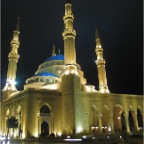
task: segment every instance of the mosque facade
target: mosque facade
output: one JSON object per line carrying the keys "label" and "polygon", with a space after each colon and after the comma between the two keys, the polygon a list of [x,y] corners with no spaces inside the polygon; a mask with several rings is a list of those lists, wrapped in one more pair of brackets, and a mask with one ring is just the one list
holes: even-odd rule
{"label": "mosque facade", "polygon": [[34,75],[26,80],[26,83],[23,90],[18,91],[15,84],[16,78],[17,65],[19,58],[18,50],[20,45],[19,36],[20,32],[19,27],[19,19],[15,29],[13,32],[13,37],[10,43],[11,45],[11,49],[7,59],[9,59],[6,83],[2,91],[0,125],[1,134],[11,137],[27,138],[32,136],[37,137],[44,136],[48,136],[53,133],[58,136],[65,135],[97,134],[112,133],[116,133],[122,131],[126,131],[127,133],[140,132],[143,128],[143,120],[144,116],[143,111],[143,96],[139,95],[121,94],[111,93],[108,87],[107,81],[106,70],[105,66],[106,62],[103,56],[103,49],[98,32],[96,32],[96,46],[95,51],[97,59],[96,64],[98,72],[99,86],[99,90],[95,90],[95,86],[86,84],[88,83],[80,66],[76,61],[76,51],[75,44],[76,32],[73,26],[74,18],[72,11],[72,6],[71,1],[67,0],[65,4],[65,13],[63,18],[64,22],[64,30],[62,34],[64,43],[64,54],[56,53],[55,46],[53,46],[52,55],[43,62],[38,68]]}

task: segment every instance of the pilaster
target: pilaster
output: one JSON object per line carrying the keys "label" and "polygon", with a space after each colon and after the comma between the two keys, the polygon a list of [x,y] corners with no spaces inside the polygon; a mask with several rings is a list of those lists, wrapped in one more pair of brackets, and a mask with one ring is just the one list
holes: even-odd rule
{"label": "pilaster", "polygon": [[99,112],[98,117],[98,123],[99,129],[99,133],[102,134],[102,120],[101,116],[102,116],[101,112]]}

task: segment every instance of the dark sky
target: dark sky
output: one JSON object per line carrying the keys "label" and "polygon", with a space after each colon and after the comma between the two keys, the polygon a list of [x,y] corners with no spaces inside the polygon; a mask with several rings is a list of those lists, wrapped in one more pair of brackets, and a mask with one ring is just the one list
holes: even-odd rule
{"label": "dark sky", "polygon": [[[71,0],[72,2],[73,13],[75,17],[74,24],[74,28],[77,32],[76,41],[77,63],[81,65],[83,71],[88,84],[94,84],[98,90],[98,79],[97,68],[95,62],[96,58],[95,49],[95,30],[98,29],[104,51],[104,57],[106,61],[106,68],[108,84],[109,88],[112,93],[116,93],[143,94],[143,0]],[[21,44],[19,48],[20,60],[19,58],[17,73],[17,87],[20,91],[22,89],[26,79],[32,76],[35,72],[40,64],[44,62],[51,55],[52,45],[55,44],[57,50],[60,49],[63,54],[63,42],[62,33],[64,28],[63,17],[65,0],[1,0],[1,15],[1,67],[2,89],[5,84],[8,64],[8,54],[10,50],[10,41],[12,37],[12,31],[14,30],[18,16],[21,16],[20,25],[21,29],[20,38]]]}

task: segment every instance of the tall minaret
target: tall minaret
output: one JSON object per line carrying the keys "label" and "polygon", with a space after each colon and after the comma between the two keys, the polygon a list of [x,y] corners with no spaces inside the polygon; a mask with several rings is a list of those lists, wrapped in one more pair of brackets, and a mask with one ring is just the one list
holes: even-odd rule
{"label": "tall minaret", "polygon": [[103,93],[109,93],[109,90],[107,84],[107,80],[105,67],[105,63],[106,63],[103,57],[103,50],[101,42],[99,36],[98,31],[96,31],[96,48],[95,50],[97,58],[96,62],[98,71],[99,86],[99,91]]}
{"label": "tall minaret", "polygon": [[17,91],[16,87],[15,86],[16,82],[16,78],[17,64],[19,57],[18,53],[18,49],[20,44],[19,37],[20,32],[19,27],[19,17],[17,23],[15,30],[13,32],[13,37],[10,44],[11,44],[11,50],[8,56],[9,61],[8,65],[8,69],[7,74],[6,84],[3,90],[8,90]]}
{"label": "tall minaret", "polygon": [[74,15],[72,13],[72,5],[70,1],[71,0],[66,0],[65,7],[65,14],[63,18],[65,26],[64,31],[62,34],[64,41],[64,47],[65,65],[74,64],[75,66],[76,62],[76,57],[75,42],[76,31],[73,28]]}

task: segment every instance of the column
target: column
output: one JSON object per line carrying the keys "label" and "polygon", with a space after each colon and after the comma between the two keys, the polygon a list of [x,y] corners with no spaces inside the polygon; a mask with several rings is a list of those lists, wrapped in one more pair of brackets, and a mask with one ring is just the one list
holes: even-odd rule
{"label": "column", "polygon": [[[113,112],[110,112],[109,117],[109,125],[112,133],[114,133],[114,125],[113,116]],[[108,130],[109,132],[109,129]]]}
{"label": "column", "polygon": [[138,122],[137,117],[137,113],[136,112],[132,115],[134,120],[135,132],[139,131],[138,130]]}
{"label": "column", "polygon": [[124,114],[126,126],[126,132],[129,133],[130,133],[129,120],[129,114],[130,113],[126,112]]}

